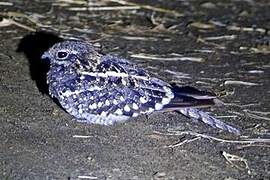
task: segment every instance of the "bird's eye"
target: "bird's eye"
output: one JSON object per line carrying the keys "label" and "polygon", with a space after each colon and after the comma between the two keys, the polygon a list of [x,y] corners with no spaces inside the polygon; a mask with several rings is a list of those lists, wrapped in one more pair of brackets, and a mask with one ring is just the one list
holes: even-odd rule
{"label": "bird's eye", "polygon": [[57,56],[59,59],[63,59],[67,57],[68,55],[68,53],[64,51],[59,51],[58,53],[57,51]]}

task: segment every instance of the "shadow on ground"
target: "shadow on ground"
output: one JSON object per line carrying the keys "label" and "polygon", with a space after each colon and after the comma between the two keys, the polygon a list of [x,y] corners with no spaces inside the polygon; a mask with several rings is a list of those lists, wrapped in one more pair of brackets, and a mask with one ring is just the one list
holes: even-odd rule
{"label": "shadow on ground", "polygon": [[42,60],[41,59],[42,54],[49,48],[56,43],[62,41],[62,38],[61,38],[54,34],[46,32],[41,31],[39,32],[33,33],[25,36],[20,42],[17,49],[18,52],[23,52],[26,56],[29,62],[31,78],[35,81],[38,88],[40,92],[47,94],[48,94],[48,86],[46,82],[46,73],[48,72],[49,68],[49,62]]}

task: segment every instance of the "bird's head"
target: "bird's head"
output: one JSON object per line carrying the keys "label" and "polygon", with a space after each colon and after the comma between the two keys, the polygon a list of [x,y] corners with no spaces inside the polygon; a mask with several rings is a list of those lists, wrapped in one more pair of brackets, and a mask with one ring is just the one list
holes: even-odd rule
{"label": "bird's head", "polygon": [[92,56],[97,53],[94,48],[94,46],[90,43],[84,41],[74,40],[68,40],[57,43],[45,52],[43,54],[40,59],[47,59],[49,60],[51,65],[57,65],[68,66],[72,64],[76,61],[86,61],[88,56]]}

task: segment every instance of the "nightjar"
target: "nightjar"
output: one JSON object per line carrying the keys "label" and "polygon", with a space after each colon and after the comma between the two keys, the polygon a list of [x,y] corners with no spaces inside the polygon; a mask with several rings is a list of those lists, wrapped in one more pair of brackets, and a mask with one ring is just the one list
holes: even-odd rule
{"label": "nightjar", "polygon": [[141,114],[148,114],[157,111],[177,111],[188,117],[201,121],[213,127],[225,130],[234,133],[239,134],[239,130],[195,108],[201,106],[206,106],[220,104],[221,101],[217,99],[213,94],[205,91],[201,91],[189,86],[180,87],[176,85],[172,85],[152,76],[145,70],[132,63],[125,59],[110,55],[104,55],[95,50],[94,46],[88,42],[77,40],[67,40],[56,44],[42,55],[42,59],[49,59],[50,63],[50,68],[47,74],[47,82],[49,86],[49,92],[52,97],[57,99],[61,105],[67,112],[75,117],[79,121],[84,121],[90,123],[109,125],[119,121],[127,120],[130,117],[135,117]]}

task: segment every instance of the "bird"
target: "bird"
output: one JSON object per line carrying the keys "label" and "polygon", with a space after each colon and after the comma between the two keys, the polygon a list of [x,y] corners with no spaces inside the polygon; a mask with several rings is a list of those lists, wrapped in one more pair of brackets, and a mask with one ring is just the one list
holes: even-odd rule
{"label": "bird", "polygon": [[83,40],[65,40],[55,44],[42,54],[41,59],[48,61],[50,67],[47,76],[47,82],[49,89],[49,93],[52,98],[56,99],[65,111],[73,116],[77,121],[94,124],[111,125],[115,123],[125,121],[131,117],[136,117],[142,114],[150,114],[156,111],[168,112],[169,111],[176,111],[192,119],[198,120],[216,128],[235,134],[240,134],[240,130],[219,120],[208,114],[198,109],[198,107],[217,105],[221,105],[222,101],[218,99],[214,93],[196,89],[190,86],[179,86],[176,84],[171,84],[161,79],[156,77],[138,65],[126,59],[114,55],[104,54],[98,51],[91,42]]}

